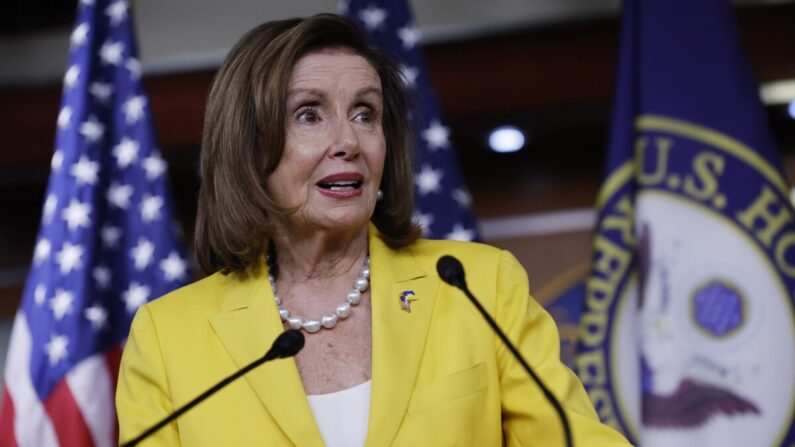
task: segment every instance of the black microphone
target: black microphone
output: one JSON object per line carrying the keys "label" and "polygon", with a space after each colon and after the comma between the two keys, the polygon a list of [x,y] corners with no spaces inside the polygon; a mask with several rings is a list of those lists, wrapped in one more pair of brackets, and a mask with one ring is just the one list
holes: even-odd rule
{"label": "black microphone", "polygon": [[498,336],[514,357],[523,367],[528,374],[542,391],[546,398],[556,411],[563,427],[567,447],[573,447],[573,441],[568,420],[559,401],[545,385],[530,366],[515,346],[507,337],[497,324],[467,287],[464,268],[458,259],[450,255],[444,255],[437,261],[437,271],[441,279],[447,283],[459,289],[465,294]]}
{"label": "black microphone", "polygon": [[277,337],[269,351],[262,357],[252,362],[243,368],[219,382],[215,385],[180,408],[133,439],[121,445],[121,447],[131,447],[136,445],[207,398],[214,394],[227,385],[248,372],[264,363],[277,358],[285,358],[294,356],[303,348],[305,340],[304,336],[299,330],[289,329],[284,332]]}

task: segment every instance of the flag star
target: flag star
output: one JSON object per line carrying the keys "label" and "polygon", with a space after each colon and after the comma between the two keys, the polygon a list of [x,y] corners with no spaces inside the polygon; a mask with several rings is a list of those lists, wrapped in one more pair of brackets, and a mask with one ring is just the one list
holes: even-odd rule
{"label": "flag star", "polygon": [[100,236],[103,241],[104,245],[109,248],[114,248],[118,246],[118,242],[122,236],[121,231],[118,227],[110,226],[104,226],[100,231]]}
{"label": "flag star", "polygon": [[61,274],[67,274],[72,270],[81,267],[82,264],[81,257],[85,251],[81,245],[73,245],[69,242],[64,242],[64,243],[60,252],[56,253],[56,261],[60,267]]}
{"label": "flag star", "polygon": [[96,266],[92,271],[92,275],[99,289],[106,289],[110,284],[111,276],[111,272],[109,268],[102,266]]}
{"label": "flag star", "polygon": [[96,142],[103,137],[104,133],[104,125],[100,122],[92,115],[88,120],[81,123],[79,131],[81,135],[82,135],[92,143]]}
{"label": "flag star", "polygon": [[142,70],[141,64],[140,64],[139,60],[133,57],[130,57],[125,64],[125,67],[130,71],[130,75],[133,80],[139,80],[141,76]]}
{"label": "flag star", "polygon": [[428,128],[422,131],[422,138],[428,143],[429,149],[434,150],[449,147],[449,129],[436,120],[435,119]]}
{"label": "flag star", "polygon": [[424,213],[418,212],[414,214],[413,219],[420,227],[424,236],[430,234],[430,227],[434,220],[433,214],[428,213]]}
{"label": "flag star", "polygon": [[46,299],[47,287],[43,284],[39,284],[35,287],[34,294],[34,301],[37,306],[41,307],[44,303]]}
{"label": "flag star", "polygon": [[137,270],[142,271],[151,263],[154,252],[154,244],[145,238],[141,237],[139,240],[137,245],[131,249],[130,254],[134,261],[135,267]]}
{"label": "flag star", "polygon": [[66,72],[63,79],[63,83],[66,89],[68,90],[74,87],[77,83],[79,79],[80,71],[80,67],[76,64],[69,67]]}
{"label": "flag star", "polygon": [[164,274],[167,281],[172,281],[183,278],[186,274],[187,266],[185,260],[181,258],[177,252],[172,251],[167,258],[162,260],[159,265]]}
{"label": "flag star", "polygon": [[112,205],[125,210],[129,207],[130,199],[135,191],[131,185],[121,184],[117,182],[113,182],[108,189],[107,194],[107,199]]}
{"label": "flag star", "polygon": [[415,181],[419,191],[423,195],[433,192],[438,192],[443,174],[441,170],[434,170],[431,166],[426,164],[422,168],[421,172],[417,174]]}
{"label": "flag star", "polygon": [[69,229],[74,230],[81,227],[86,228],[88,227],[90,222],[89,215],[91,212],[91,207],[90,203],[83,203],[76,199],[72,198],[68,206],[62,210],[61,216],[63,220],[65,220]]}
{"label": "flag star", "polygon": [[93,329],[99,330],[105,327],[107,322],[108,314],[107,310],[102,307],[98,305],[94,305],[89,307],[84,310],[84,315],[86,319],[90,322]]}
{"label": "flag star", "polygon": [[421,33],[419,29],[412,25],[410,25],[399,29],[397,32],[399,39],[402,41],[404,49],[409,50],[413,48],[421,38]]}
{"label": "flag star", "polygon": [[99,163],[92,161],[85,155],[81,155],[80,159],[71,166],[70,173],[75,179],[78,185],[85,184],[96,184],[99,168]]}
{"label": "flag star", "polygon": [[146,105],[146,101],[145,97],[140,95],[132,97],[126,101],[123,105],[123,112],[125,115],[125,119],[128,124],[133,124],[140,120],[143,116],[143,110]]}
{"label": "flag star", "polygon": [[464,228],[461,224],[456,223],[453,228],[452,232],[445,235],[445,239],[463,241],[471,241],[474,239],[475,235],[474,231],[469,229]]}
{"label": "flag star", "polygon": [[121,42],[105,42],[100,49],[100,57],[103,63],[117,66],[121,63],[122,57],[122,53],[124,50],[124,44]]}
{"label": "flag star", "polygon": [[109,16],[111,24],[114,26],[118,25],[121,21],[127,17],[127,12],[128,6],[126,0],[118,0],[106,7],[105,14]]}
{"label": "flag star", "polygon": [[95,2],[95,0],[81,0],[78,2],[82,5],[87,6],[93,5]]}
{"label": "flag star", "polygon": [[49,194],[46,199],[43,208],[43,220],[46,225],[50,223],[55,212],[57,208],[58,201],[56,196],[52,194]]}
{"label": "flag star", "polygon": [[124,137],[120,143],[113,148],[113,154],[117,160],[117,164],[121,169],[128,167],[137,157],[138,152],[140,148],[140,144],[136,141],[126,137]]}
{"label": "flag star", "polygon": [[67,356],[67,349],[69,341],[67,336],[61,335],[51,335],[49,342],[45,344],[45,349],[49,359],[50,366],[54,366],[61,360]]}
{"label": "flag star", "polygon": [[89,92],[95,99],[103,104],[107,102],[110,97],[113,93],[113,88],[112,84],[99,82],[92,82],[89,88]]}
{"label": "flag star", "polygon": [[468,208],[471,203],[471,197],[469,193],[465,190],[460,188],[458,188],[452,191],[452,196],[455,201],[463,208]]}
{"label": "flag star", "polygon": [[133,281],[127,290],[122,293],[122,297],[126,304],[127,311],[131,313],[136,311],[139,306],[146,303],[151,292],[149,287],[145,286]]}
{"label": "flag star", "polygon": [[72,309],[72,304],[75,297],[73,293],[62,289],[57,289],[54,296],[49,303],[50,308],[56,321],[62,320],[64,316],[71,313]]}
{"label": "flag star", "polygon": [[415,86],[416,80],[419,74],[419,72],[417,68],[405,65],[401,65],[400,68],[401,74],[405,82],[408,86],[413,88]]}
{"label": "flag star", "polygon": [[51,159],[51,169],[56,172],[59,171],[63,163],[64,158],[63,151],[60,149],[56,149]]}
{"label": "flag star", "polygon": [[89,24],[84,22],[76,26],[72,33],[70,37],[70,44],[72,48],[82,46],[87,40],[88,33],[90,29]]}
{"label": "flag star", "polygon": [[45,238],[41,238],[36,244],[34,250],[34,264],[38,265],[49,257],[51,252],[51,244],[49,240]]}
{"label": "flag star", "polygon": [[144,222],[150,222],[159,218],[160,216],[160,210],[164,203],[162,196],[151,196],[145,195],[141,203],[140,207],[141,217]]}
{"label": "flag star", "polygon": [[379,28],[386,19],[388,14],[386,10],[372,5],[367,8],[363,9],[359,12],[359,18],[365,25],[368,31],[371,31]]}
{"label": "flag star", "polygon": [[157,154],[155,153],[144,159],[142,163],[143,164],[143,168],[146,172],[147,179],[152,180],[156,179],[158,177],[165,171],[166,167],[165,161]]}
{"label": "flag star", "polygon": [[57,125],[60,129],[64,130],[68,128],[71,124],[72,112],[73,114],[71,107],[65,105],[60,111],[57,118]]}

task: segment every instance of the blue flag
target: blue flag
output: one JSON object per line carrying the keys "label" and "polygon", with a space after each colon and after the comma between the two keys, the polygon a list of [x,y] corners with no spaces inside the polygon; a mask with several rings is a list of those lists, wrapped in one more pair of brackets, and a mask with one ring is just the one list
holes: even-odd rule
{"label": "blue flag", "polygon": [[792,445],[795,398],[795,328],[793,321],[793,291],[795,287],[795,221],[786,183],[758,93],[758,87],[744,55],[728,0],[627,0],[624,6],[620,55],[607,160],[607,178],[598,197],[599,218],[582,318],[577,369],[603,421],[622,430],[633,442],[645,446],[745,446]]}
{"label": "blue flag", "polygon": [[340,11],[359,24],[374,45],[393,55],[400,63],[403,76],[418,98],[421,109],[420,116],[411,116],[418,150],[419,170],[415,175],[415,219],[423,229],[424,237],[436,239],[476,240],[480,238],[470,206],[471,198],[461,179],[454,149],[449,139],[449,129],[443,125],[440,111],[432,90],[418,43],[421,34],[414,23],[407,0],[344,0],[340,2]]}
{"label": "blue flag", "polygon": [[64,76],[61,107],[58,115],[55,148],[38,237],[21,304],[14,323],[5,374],[6,389],[0,420],[0,445],[75,446],[108,446],[117,444],[114,396],[121,346],[127,336],[131,319],[139,306],[187,282],[187,264],[177,238],[166,178],[166,166],[156,145],[148,100],[141,83],[141,67],[136,56],[129,6],[126,0],[84,0],[79,3],[76,24],[72,34],[68,67]]}

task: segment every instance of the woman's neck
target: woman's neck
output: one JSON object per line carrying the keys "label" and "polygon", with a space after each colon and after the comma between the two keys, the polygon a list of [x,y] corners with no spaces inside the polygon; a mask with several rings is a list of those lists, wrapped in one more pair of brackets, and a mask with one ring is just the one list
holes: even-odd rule
{"label": "woman's neck", "polygon": [[333,278],[351,271],[360,269],[363,262],[368,253],[368,229],[366,226],[353,232],[345,232],[333,233],[321,230],[303,234],[287,229],[275,232],[273,239],[277,256],[280,280],[286,280],[292,282],[305,282],[317,279]]}

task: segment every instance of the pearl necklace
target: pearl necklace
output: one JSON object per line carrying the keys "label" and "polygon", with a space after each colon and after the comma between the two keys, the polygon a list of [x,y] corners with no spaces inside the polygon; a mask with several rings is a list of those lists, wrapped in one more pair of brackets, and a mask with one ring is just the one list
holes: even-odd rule
{"label": "pearl necklace", "polygon": [[320,319],[308,319],[295,315],[291,315],[287,308],[282,304],[276,290],[276,284],[277,266],[274,253],[268,255],[267,260],[269,275],[269,280],[277,307],[282,321],[286,321],[288,326],[293,329],[302,329],[309,333],[317,333],[321,328],[330,329],[334,328],[339,320],[347,318],[351,313],[351,306],[355,306],[359,304],[362,294],[368,289],[370,282],[370,261],[369,256],[365,257],[365,261],[358,277],[354,282],[353,290],[347,294],[346,301],[336,307],[334,312],[324,313]]}

